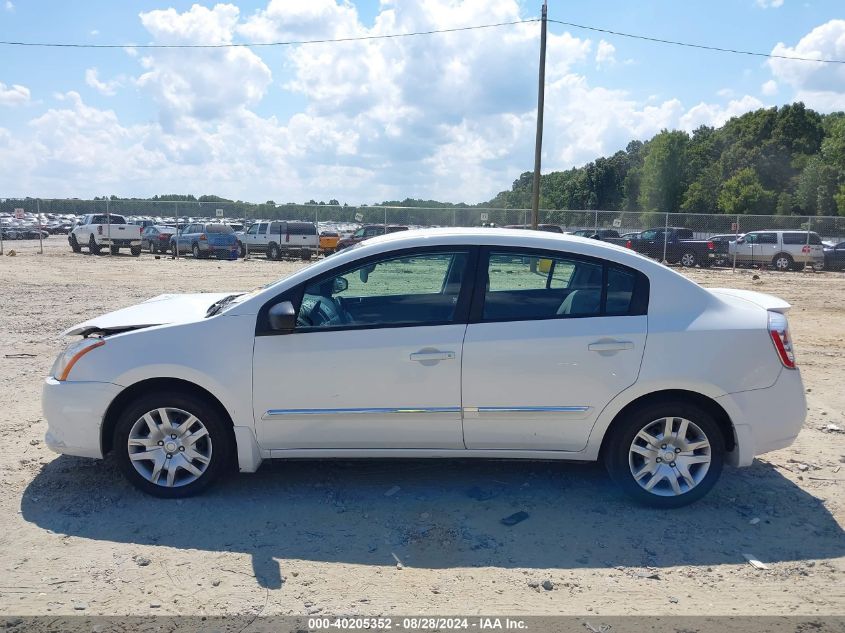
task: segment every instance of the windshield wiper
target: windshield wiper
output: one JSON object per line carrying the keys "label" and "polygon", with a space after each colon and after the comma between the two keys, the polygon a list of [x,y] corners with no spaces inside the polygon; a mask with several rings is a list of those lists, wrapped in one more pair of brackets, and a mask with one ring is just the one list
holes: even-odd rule
{"label": "windshield wiper", "polygon": [[237,297],[241,296],[240,292],[239,294],[235,294],[229,295],[213,303],[208,309],[205,316],[208,317],[215,315],[227,305],[233,301]]}

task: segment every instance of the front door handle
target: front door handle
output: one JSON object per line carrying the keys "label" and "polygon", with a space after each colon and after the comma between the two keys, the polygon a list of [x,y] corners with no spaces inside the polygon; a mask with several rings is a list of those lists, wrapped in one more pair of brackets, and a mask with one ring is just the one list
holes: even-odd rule
{"label": "front door handle", "polygon": [[414,353],[411,353],[409,357],[411,361],[420,362],[433,361],[450,360],[455,358],[456,354],[452,351],[427,350],[423,351],[422,350]]}
{"label": "front door handle", "polygon": [[588,345],[588,350],[596,352],[607,352],[628,350],[633,349],[634,345],[632,341],[620,341],[614,340],[610,341],[604,340],[606,341],[598,341]]}

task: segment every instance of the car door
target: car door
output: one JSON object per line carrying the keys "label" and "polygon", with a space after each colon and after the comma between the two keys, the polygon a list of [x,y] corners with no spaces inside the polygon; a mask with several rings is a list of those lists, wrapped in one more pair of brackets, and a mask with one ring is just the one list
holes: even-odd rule
{"label": "car door", "polygon": [[663,237],[664,233],[662,230],[652,229],[640,233],[639,242],[640,247],[639,252],[649,257],[662,259],[663,249]]}
{"label": "car door", "polygon": [[361,260],[319,275],[270,303],[291,300],[297,311],[297,327],[286,335],[268,330],[259,316],[254,347],[253,407],[260,445],[275,450],[306,449],[463,449],[460,383],[462,346],[470,300],[471,283],[464,284],[472,267],[473,250],[464,248],[428,249],[395,252]]}
{"label": "car door", "polygon": [[470,319],[463,347],[462,397],[464,413],[464,436],[467,449],[490,449],[578,451],[584,448],[596,418],[610,400],[637,380],[647,334],[648,279],[640,272],[617,264],[553,252],[496,248],[482,254]]}

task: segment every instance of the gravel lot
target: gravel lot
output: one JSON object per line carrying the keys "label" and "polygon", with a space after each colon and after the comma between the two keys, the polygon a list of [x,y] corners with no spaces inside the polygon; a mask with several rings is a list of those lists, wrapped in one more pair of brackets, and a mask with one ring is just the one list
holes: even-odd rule
{"label": "gravel lot", "polygon": [[[203,496],[182,501],[162,501],[143,496],[123,481],[112,463],[57,456],[44,447],[39,387],[62,343],[58,333],[76,322],[165,292],[246,290],[292,272],[300,262],[191,260],[72,255],[62,235],[45,240],[45,255],[38,255],[38,242],[7,243],[18,255],[0,257],[0,435],[6,448],[0,455],[0,613],[7,614],[383,614],[845,614],[845,432],[845,354],[845,274],[764,273],[696,270],[690,275],[703,285],[748,288],[778,295],[792,303],[791,322],[807,390],[809,418],[794,447],[763,456],[749,469],[727,469],[709,497],[689,508],[663,512],[634,507],[616,491],[599,466],[549,463],[361,461],[266,463],[257,474],[231,477]],[[513,527],[502,526],[499,519],[523,509],[531,518]],[[743,556],[750,553],[769,567],[757,570]]]}

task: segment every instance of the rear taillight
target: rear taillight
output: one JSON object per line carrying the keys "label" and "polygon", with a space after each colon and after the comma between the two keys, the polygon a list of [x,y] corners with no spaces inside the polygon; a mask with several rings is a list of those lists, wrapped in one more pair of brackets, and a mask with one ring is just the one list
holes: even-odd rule
{"label": "rear taillight", "polygon": [[780,313],[768,311],[768,329],[778,356],[784,367],[791,369],[795,369],[796,365],[794,352],[786,316]]}
{"label": "rear taillight", "polygon": [[626,243],[626,248],[631,249],[632,249],[632,241],[630,240],[629,239]]}
{"label": "rear taillight", "polygon": [[808,245],[806,245],[802,247],[802,253],[807,253],[811,252],[810,246]]}
{"label": "rear taillight", "polygon": [[159,236],[159,240],[164,241],[168,240],[168,235],[166,234],[162,234],[160,235]]}
{"label": "rear taillight", "polygon": [[708,240],[707,245],[708,250],[715,250],[715,246],[714,242]]}
{"label": "rear taillight", "polygon": [[201,241],[205,241],[207,240],[207,236],[204,234],[200,234],[199,238],[197,238]]}

